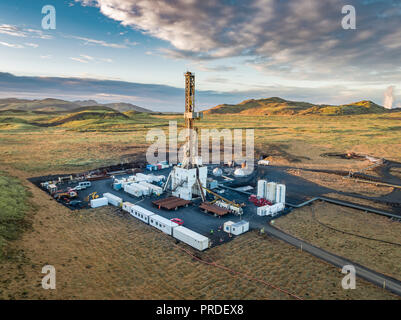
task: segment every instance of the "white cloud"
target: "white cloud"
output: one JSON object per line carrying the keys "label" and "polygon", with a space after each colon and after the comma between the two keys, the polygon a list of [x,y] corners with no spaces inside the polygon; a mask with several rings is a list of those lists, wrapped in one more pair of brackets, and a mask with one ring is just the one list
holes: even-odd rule
{"label": "white cloud", "polygon": [[33,48],[37,48],[40,46],[38,44],[34,43],[25,43],[25,45]]}
{"label": "white cloud", "polygon": [[11,48],[13,48],[20,49],[25,47],[19,44],[15,44],[6,42],[1,42],[0,40],[0,45],[5,46]]}
{"label": "white cloud", "polygon": [[1,24],[0,27],[0,33],[12,36],[21,37],[27,37],[26,33],[21,30],[17,27],[12,25],[5,24]]}
{"label": "white cloud", "polygon": [[85,64],[89,62],[83,58],[75,57],[70,57],[70,59],[76,61],[76,62],[85,63]]}
{"label": "white cloud", "polygon": [[[97,6],[104,15],[151,36],[164,40],[170,44],[170,48],[163,48],[163,53],[177,59],[206,60],[246,56],[249,64],[270,75],[285,78],[289,76],[299,79],[345,79],[355,81],[378,81],[399,78],[394,66],[399,64],[401,41],[399,26],[400,13],[394,14],[395,1],[391,0],[372,1],[358,0],[350,0],[346,3],[357,7],[357,30],[343,30],[341,26],[342,15],[341,10],[343,3],[338,0],[298,0],[294,1],[266,0],[221,1],[209,0],[196,1],[192,0],[154,0],[74,0],[86,6]],[[374,77],[370,74],[372,66],[378,71]]]}
{"label": "white cloud", "polygon": [[84,41],[85,44],[89,44],[96,45],[113,48],[124,48],[128,47],[124,44],[121,44],[111,43],[101,40],[93,39],[84,37],[74,36],[70,36],[71,38],[79,40]]}

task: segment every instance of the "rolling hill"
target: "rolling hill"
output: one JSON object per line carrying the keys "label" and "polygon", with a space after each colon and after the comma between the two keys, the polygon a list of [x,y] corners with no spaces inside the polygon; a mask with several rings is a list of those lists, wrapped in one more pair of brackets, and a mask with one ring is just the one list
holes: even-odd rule
{"label": "rolling hill", "polygon": [[11,98],[5,99],[0,99],[0,110],[19,110],[23,111],[46,112],[75,112],[75,110],[84,107],[98,106],[110,108],[116,111],[120,112],[133,111],[150,113],[154,111],[131,104],[127,103],[115,103],[101,104],[93,100],[77,101],[72,102],[58,99],[31,100]]}
{"label": "rolling hill", "polygon": [[306,115],[310,114],[333,115],[354,115],[359,114],[382,113],[390,112],[391,111],[370,101],[363,101],[342,105],[320,105],[303,102],[285,100],[278,97],[273,97],[271,98],[255,100],[255,99],[246,100],[238,104],[233,105],[227,104],[222,104],[203,112],[206,114],[230,114],[253,115],[258,115],[262,116],[269,115]]}

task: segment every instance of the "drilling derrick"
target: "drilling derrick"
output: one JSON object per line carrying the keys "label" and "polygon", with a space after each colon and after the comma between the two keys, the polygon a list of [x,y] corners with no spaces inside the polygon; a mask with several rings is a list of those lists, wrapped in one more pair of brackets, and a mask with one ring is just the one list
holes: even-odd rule
{"label": "drilling derrick", "polygon": [[189,169],[202,164],[199,162],[199,158],[194,158],[197,154],[197,143],[196,139],[197,135],[197,130],[195,126],[195,120],[202,118],[202,113],[195,112],[195,75],[188,71],[185,75],[185,111],[184,115],[185,121],[185,127],[187,131],[186,142],[186,146],[184,151],[183,168]]}
{"label": "drilling derrick", "polygon": [[207,180],[207,167],[202,165],[202,159],[197,155],[198,151],[197,134],[197,130],[194,121],[202,118],[202,112],[195,112],[195,75],[190,72],[185,72],[185,110],[184,114],[186,135],[186,141],[183,152],[182,166],[175,166],[171,172],[165,184],[165,190],[171,183],[171,191],[174,196],[187,200],[192,200],[194,196],[200,196],[204,202],[205,200],[205,196],[203,190]]}

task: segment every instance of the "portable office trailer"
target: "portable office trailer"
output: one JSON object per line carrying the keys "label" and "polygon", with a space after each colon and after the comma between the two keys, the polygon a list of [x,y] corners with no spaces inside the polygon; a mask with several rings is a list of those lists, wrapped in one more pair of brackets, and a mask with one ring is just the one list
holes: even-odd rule
{"label": "portable office trailer", "polygon": [[241,221],[240,221],[231,225],[231,233],[235,235],[239,235],[244,233],[248,231],[249,229],[249,222],[244,220],[243,220]]}
{"label": "portable office trailer", "polygon": [[276,198],[276,187],[278,185],[274,182],[269,182],[268,184],[267,182],[266,194],[265,199],[269,200],[270,202],[274,203]]}
{"label": "portable office trailer", "polygon": [[173,237],[183,242],[200,251],[202,251],[208,248],[209,246],[209,238],[206,237],[189,229],[182,226],[178,226],[174,228],[173,229]]}
{"label": "portable office trailer", "polygon": [[131,208],[133,205],[132,203],[128,202],[123,202],[123,204],[122,209],[127,212],[130,213]]}
{"label": "portable office trailer", "polygon": [[149,224],[149,217],[150,217],[156,214],[144,208],[137,205],[132,205],[131,207],[130,214],[134,217],[148,224]]}
{"label": "portable office trailer", "polygon": [[223,230],[228,233],[231,233],[231,226],[235,223],[232,221],[228,221],[226,222],[225,222],[223,226]]}
{"label": "portable office trailer", "polygon": [[278,184],[276,188],[276,203],[285,203],[286,193],[286,186],[283,184]]}
{"label": "portable office trailer", "polygon": [[106,197],[102,197],[104,198],[92,199],[90,202],[90,203],[91,208],[96,208],[104,206],[107,206],[108,204],[108,199]]}
{"label": "portable office trailer", "polygon": [[267,190],[267,181],[265,180],[258,180],[257,189],[257,196],[259,199],[264,198],[265,198]]}
{"label": "portable office trailer", "polygon": [[122,199],[110,193],[105,193],[104,192],[103,197],[106,197],[108,199],[108,203],[115,206],[120,207],[122,206]]}
{"label": "portable office trailer", "polygon": [[160,230],[165,233],[169,235],[172,235],[172,230],[179,225],[165,218],[155,214],[149,218],[149,224]]}

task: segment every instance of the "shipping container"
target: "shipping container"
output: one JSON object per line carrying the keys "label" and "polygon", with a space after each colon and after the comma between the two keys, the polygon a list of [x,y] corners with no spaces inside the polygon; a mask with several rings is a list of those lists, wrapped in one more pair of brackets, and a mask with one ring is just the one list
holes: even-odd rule
{"label": "shipping container", "polygon": [[130,214],[134,217],[148,224],[149,224],[149,217],[150,217],[156,214],[144,208],[137,205],[132,205],[134,206],[131,206]]}
{"label": "shipping container", "polygon": [[122,199],[110,193],[105,193],[104,192],[103,197],[106,197],[108,199],[108,203],[112,205],[117,207],[121,207],[123,202]]}
{"label": "shipping container", "polygon": [[142,182],[139,184],[145,187],[149,188],[150,192],[156,195],[161,195],[163,193],[163,189],[160,187],[147,182]]}
{"label": "shipping container", "polygon": [[169,235],[172,235],[172,230],[179,225],[165,218],[155,214],[149,218],[149,224],[160,230],[165,233]]}
{"label": "shipping container", "polygon": [[107,206],[108,204],[108,199],[106,197],[102,197],[104,198],[92,199],[90,202],[90,203],[91,208],[96,208],[104,206]]}
{"label": "shipping container", "polygon": [[174,228],[173,229],[173,237],[183,242],[200,251],[202,251],[208,248],[209,246],[209,238],[206,237],[189,229],[182,226],[178,226]]}

